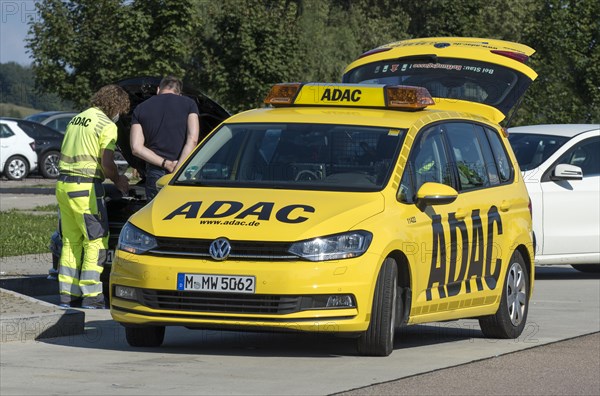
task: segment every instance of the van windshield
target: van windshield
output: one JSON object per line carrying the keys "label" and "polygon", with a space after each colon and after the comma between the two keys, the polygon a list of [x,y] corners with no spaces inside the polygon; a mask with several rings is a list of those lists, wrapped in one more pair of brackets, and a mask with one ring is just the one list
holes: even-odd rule
{"label": "van windshield", "polygon": [[399,59],[379,61],[356,67],[345,74],[342,82],[349,83],[357,83],[418,86],[427,88],[433,97],[442,98],[456,99],[486,104],[496,108],[506,115],[523,94],[531,82],[529,78],[515,70],[495,64],[474,60],[432,57],[417,60]]}
{"label": "van windshield", "polygon": [[266,123],[262,124],[226,124],[208,138],[176,177],[174,184],[212,186],[244,186],[260,188],[308,189],[330,191],[378,191],[384,187],[396,162],[397,153],[406,131],[392,128],[324,124]]}

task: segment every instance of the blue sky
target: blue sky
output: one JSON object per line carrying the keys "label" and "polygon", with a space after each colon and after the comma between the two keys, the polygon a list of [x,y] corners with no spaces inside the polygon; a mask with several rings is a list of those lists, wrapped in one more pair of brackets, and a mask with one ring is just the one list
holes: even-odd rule
{"label": "blue sky", "polygon": [[35,5],[35,0],[0,0],[0,63],[4,63],[13,61],[23,65],[29,65],[31,60],[26,52],[25,43],[25,39],[28,29],[28,19],[36,18]]}

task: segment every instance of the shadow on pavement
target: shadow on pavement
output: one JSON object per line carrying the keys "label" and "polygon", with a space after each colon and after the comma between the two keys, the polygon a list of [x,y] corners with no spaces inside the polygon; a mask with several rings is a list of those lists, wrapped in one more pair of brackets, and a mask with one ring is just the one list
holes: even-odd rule
{"label": "shadow on pavement", "polygon": [[581,272],[569,266],[536,266],[535,271],[535,280],[549,280],[568,279],[572,280],[583,279],[600,279],[600,273],[587,273]]}
{"label": "shadow on pavement", "polygon": [[[180,327],[167,327],[164,344],[157,348],[134,348],[127,344],[124,328],[111,319],[86,321],[84,335],[39,340],[49,344],[91,349],[130,352],[170,354],[189,354],[231,356],[297,357],[326,358],[341,356],[357,356],[355,338],[338,337],[331,334],[298,332],[284,333],[264,331],[260,332],[245,332],[210,330],[193,330]],[[462,322],[435,323],[428,325],[416,325],[404,327],[397,333],[394,345],[395,350],[400,350],[477,338],[484,338],[476,321],[469,324]]]}

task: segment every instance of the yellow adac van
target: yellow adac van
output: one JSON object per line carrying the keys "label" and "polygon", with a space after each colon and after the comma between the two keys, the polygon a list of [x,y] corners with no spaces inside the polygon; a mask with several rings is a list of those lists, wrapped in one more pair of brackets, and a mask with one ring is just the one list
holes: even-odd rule
{"label": "yellow adac van", "polygon": [[393,352],[395,331],[403,325],[477,317],[485,337],[518,338],[525,326],[534,277],[530,202],[505,131],[498,124],[518,101],[537,74],[523,63],[534,51],[527,46],[494,40],[463,38],[430,38],[393,43],[370,52],[348,66],[343,83],[290,83],[274,85],[265,101],[269,106],[235,115],[216,128],[175,172],[160,179],[161,190],[154,200],[130,218],[121,233],[110,280],[112,317],[125,326],[127,340],[131,346],[159,346],[164,342],[165,326],[183,326],[192,329],[307,331],[356,336],[359,354],[385,356]]}

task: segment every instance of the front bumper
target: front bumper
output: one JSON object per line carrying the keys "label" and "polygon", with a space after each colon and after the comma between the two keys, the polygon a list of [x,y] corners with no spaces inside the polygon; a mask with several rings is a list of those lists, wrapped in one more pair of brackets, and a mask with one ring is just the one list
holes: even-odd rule
{"label": "front bumper", "polygon": [[[378,268],[378,259],[368,254],[353,259],[319,262],[295,261],[229,261],[220,262],[197,258],[179,258],[144,255],[134,255],[118,250],[111,274],[111,314],[115,320],[125,325],[150,325],[183,326],[196,328],[245,329],[269,329],[317,332],[361,332],[366,330],[369,324],[374,285]],[[256,292],[251,294],[176,291],[178,273],[222,275],[254,276],[256,280]],[[354,302],[354,307],[322,307],[315,309],[311,302],[332,296],[350,295]],[[117,285],[135,288],[138,296],[135,300],[128,300],[114,296],[114,290]]]}

